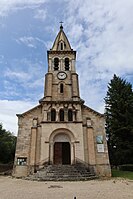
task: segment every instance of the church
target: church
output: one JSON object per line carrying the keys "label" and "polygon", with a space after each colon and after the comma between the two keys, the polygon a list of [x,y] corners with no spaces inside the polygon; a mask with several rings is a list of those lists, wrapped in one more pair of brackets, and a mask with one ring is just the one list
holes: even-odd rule
{"label": "church", "polygon": [[39,105],[21,114],[17,114],[18,120],[18,133],[15,157],[13,173],[13,176],[18,177],[25,177],[38,171],[46,164],[51,165],[74,165],[78,163],[84,164],[87,167],[98,176],[111,176],[111,173],[109,161],[105,130],[105,120],[104,115],[96,111],[85,105],[83,100],[80,97],[78,75],[76,72],[76,51],[73,50],[65,33],[62,24],[51,49],[47,51],[48,63],[48,71],[45,76],[44,97],[39,100]]}

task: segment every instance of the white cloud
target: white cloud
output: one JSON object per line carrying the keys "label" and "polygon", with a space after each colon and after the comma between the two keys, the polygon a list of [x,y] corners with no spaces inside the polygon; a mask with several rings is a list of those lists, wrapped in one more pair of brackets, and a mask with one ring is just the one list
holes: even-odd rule
{"label": "white cloud", "polygon": [[5,69],[4,74],[4,76],[9,78],[9,79],[13,80],[17,79],[17,81],[24,83],[24,81],[27,82],[30,80],[30,81],[36,78],[41,78],[40,75],[40,73],[43,77],[43,73],[42,75],[41,72],[44,71],[43,63],[37,60],[34,61],[29,59],[29,60],[26,58],[22,59],[14,59],[13,58],[11,67]]}
{"label": "white cloud", "polygon": [[0,0],[0,16],[6,16],[10,13],[9,12],[21,9],[30,8],[34,8],[39,6],[49,0]]}
{"label": "white cloud", "polygon": [[[77,70],[80,75],[80,83],[82,98],[84,98],[88,104],[88,105],[92,104],[93,108],[100,110],[103,105],[103,98],[105,97],[107,85],[111,78],[114,73],[123,77],[127,74],[133,74],[133,55],[132,57],[133,47],[132,43],[133,39],[133,11],[133,0],[117,0],[112,3],[112,0],[94,0],[96,1],[86,0],[82,1],[78,0],[72,1],[73,0],[68,0],[67,6],[66,19],[65,23],[67,26],[68,38],[71,40],[72,48],[77,50],[78,54],[77,59]],[[87,96],[89,92],[89,99]]]}
{"label": "white cloud", "polygon": [[[73,38],[73,42],[75,42],[76,40],[76,42],[81,39],[81,37],[83,33],[83,28],[82,24],[75,24],[75,25],[71,27],[70,35],[71,33],[70,37]],[[76,31],[76,35],[75,33]]]}
{"label": "white cloud", "polygon": [[38,9],[36,12],[35,16],[34,17],[34,18],[39,19],[43,21],[46,19],[47,14],[46,10]]}
{"label": "white cloud", "polygon": [[35,37],[36,41],[41,42],[39,43],[45,44],[45,41],[37,37],[36,38]]}
{"label": "white cloud", "polygon": [[27,85],[29,88],[33,88],[42,87],[44,80],[44,78],[40,78],[35,80],[33,81],[35,82],[31,82],[27,83]]}
{"label": "white cloud", "polygon": [[0,64],[3,63],[4,59],[4,55],[0,55]]}
{"label": "white cloud", "polygon": [[8,68],[5,72],[4,76],[9,78],[12,79],[16,79],[17,77],[17,79],[22,81],[29,80],[30,79],[30,75],[28,73],[21,71],[13,71],[9,69]]}
{"label": "white cloud", "polygon": [[21,43],[27,46],[28,47],[32,48],[36,48],[36,43],[35,45],[36,41],[35,38],[31,37],[29,37],[23,36],[25,37],[21,37],[15,41],[18,41],[16,42],[20,44]]}
{"label": "white cloud", "polygon": [[37,37],[26,36],[22,36],[24,37],[21,37],[17,39],[14,40],[19,44],[23,44],[28,47],[33,48],[37,48],[38,43],[39,44],[41,44],[45,45],[45,41]]}
{"label": "white cloud", "polygon": [[[3,77],[4,77],[4,82],[3,80],[0,92],[0,95],[2,99],[26,99],[31,100],[33,99],[38,101],[41,97],[42,98],[43,93],[44,77],[44,68],[43,63],[36,60],[36,62],[32,60],[32,61],[25,58],[25,59],[16,60],[12,60],[12,67],[11,67],[5,69]],[[33,91],[34,89],[34,93]]]}
{"label": "white cloud", "polygon": [[4,100],[0,100],[0,123],[2,123],[4,128],[7,130],[11,131],[12,132],[13,132],[16,136],[18,127],[17,124],[17,118],[16,114],[20,114],[34,107],[35,106],[35,102],[21,101],[12,101]]}

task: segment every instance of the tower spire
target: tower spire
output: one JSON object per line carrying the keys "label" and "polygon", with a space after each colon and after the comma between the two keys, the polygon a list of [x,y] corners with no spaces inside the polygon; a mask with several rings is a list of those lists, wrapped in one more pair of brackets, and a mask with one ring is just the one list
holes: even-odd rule
{"label": "tower spire", "polygon": [[54,42],[53,46],[51,50],[56,51],[71,51],[72,50],[69,42],[66,35],[65,34],[63,30],[63,24],[62,26],[63,22],[61,20],[60,25],[61,23],[60,28],[60,30]]}

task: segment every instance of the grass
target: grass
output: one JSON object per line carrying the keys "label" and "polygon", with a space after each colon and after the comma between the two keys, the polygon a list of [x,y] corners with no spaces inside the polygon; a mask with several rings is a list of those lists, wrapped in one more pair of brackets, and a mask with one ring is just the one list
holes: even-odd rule
{"label": "grass", "polygon": [[112,169],[112,177],[119,177],[128,179],[133,180],[133,172],[129,171],[119,171],[121,170]]}

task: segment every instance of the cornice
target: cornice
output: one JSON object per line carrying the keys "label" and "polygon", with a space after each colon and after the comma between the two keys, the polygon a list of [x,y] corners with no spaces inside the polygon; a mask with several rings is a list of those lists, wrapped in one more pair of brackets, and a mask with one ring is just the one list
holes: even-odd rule
{"label": "cornice", "polygon": [[55,51],[51,50],[46,52],[49,54],[75,54],[76,56],[76,51],[70,50],[72,51]]}

